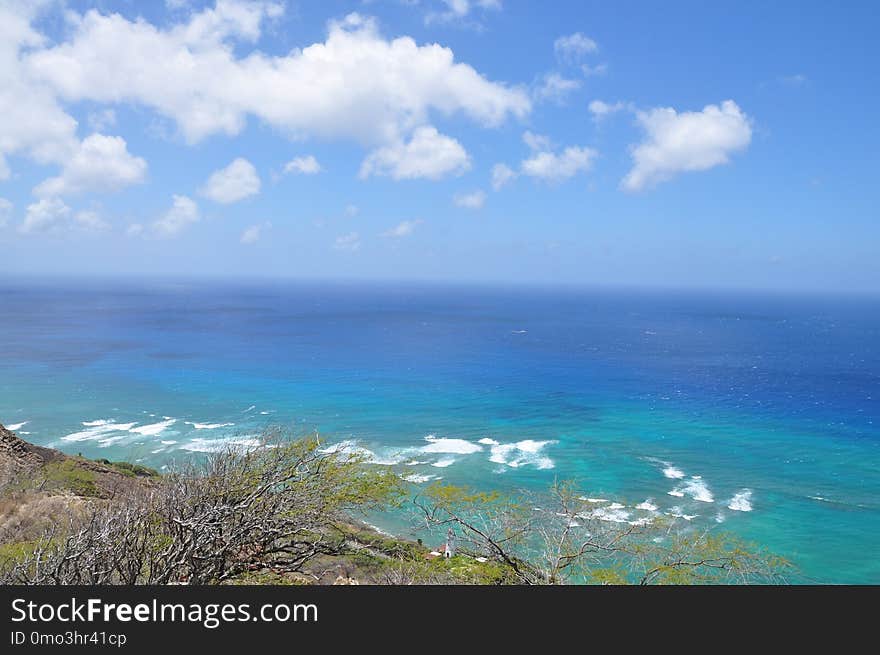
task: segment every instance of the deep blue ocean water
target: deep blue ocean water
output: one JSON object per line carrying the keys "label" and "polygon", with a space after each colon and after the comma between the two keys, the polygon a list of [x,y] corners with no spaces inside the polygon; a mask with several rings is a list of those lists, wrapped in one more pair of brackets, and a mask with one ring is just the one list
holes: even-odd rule
{"label": "deep blue ocean water", "polygon": [[[393,464],[417,485],[437,478],[487,489],[544,489],[555,479],[577,479],[586,496],[626,505],[608,516],[633,521],[650,505],[695,527],[734,531],[793,560],[806,581],[880,583],[880,300],[868,297],[479,287],[405,284],[35,281],[0,281],[0,420],[33,442],[88,456],[139,461],[158,467],[233,442],[248,443],[270,425],[292,426],[301,433],[317,429],[330,447],[346,441],[369,451],[378,465]],[[403,531],[405,523],[394,517],[378,518],[388,530]]]}

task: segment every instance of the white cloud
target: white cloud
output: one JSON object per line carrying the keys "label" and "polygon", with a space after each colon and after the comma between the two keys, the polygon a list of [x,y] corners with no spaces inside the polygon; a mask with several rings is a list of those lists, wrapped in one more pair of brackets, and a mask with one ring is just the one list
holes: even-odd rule
{"label": "white cloud", "polygon": [[349,204],[344,208],[344,213],[346,217],[351,218],[355,217],[359,212],[359,207],[353,204]]}
{"label": "white cloud", "polygon": [[517,174],[508,165],[501,163],[493,165],[491,176],[492,174],[491,184],[494,191],[500,191],[502,188],[515,179]]}
{"label": "white cloud", "polygon": [[21,64],[22,51],[39,47],[45,44],[45,38],[30,27],[31,21],[35,19],[45,3],[33,2],[0,2],[0,117],[0,180],[8,178],[11,173],[7,160],[10,155],[23,154],[40,164],[64,162],[77,148],[76,130],[77,122],[61,108],[51,90],[30,75]]}
{"label": "white cloud", "polygon": [[779,82],[784,85],[791,86],[801,86],[809,82],[809,78],[805,75],[801,73],[790,75],[778,77]]}
{"label": "white cloud", "polygon": [[626,191],[638,191],[670,179],[679,172],[706,170],[728,162],[731,154],[746,149],[751,139],[750,118],[731,100],[727,100],[718,105],[707,105],[702,111],[677,113],[674,108],[657,108],[637,113],[638,121],[645,133],[645,140],[632,148],[633,167],[620,184]]}
{"label": "white cloud", "polygon": [[93,134],[81,141],[76,151],[64,164],[60,176],[46,179],[33,190],[37,196],[58,196],[71,195],[88,191],[112,192],[144,181],[147,165],[146,160],[130,155],[124,138]]}
{"label": "white cloud", "polygon": [[[432,111],[444,115],[463,114],[485,126],[496,126],[511,116],[524,117],[531,109],[526,91],[489,81],[469,65],[456,62],[452,50],[436,44],[419,46],[410,36],[388,40],[379,33],[375,21],[356,14],[330,23],[326,40],[278,57],[253,50],[239,57],[236,43],[257,41],[264,22],[278,14],[278,5],[227,0],[188,17],[189,22],[157,27],[144,20],[131,21],[118,14],[104,15],[93,9],[82,15],[67,11],[71,37],[57,45],[28,53],[23,60],[29,79],[41,79],[66,100],[142,104],[175,121],[190,143],[217,133],[238,134],[252,115],[289,135],[352,139],[371,146],[399,142],[418,126],[426,124]],[[35,121],[42,139],[54,129],[48,116]],[[67,122],[56,131],[73,131]],[[55,108],[53,97],[46,91],[51,106]],[[61,112],[62,121],[73,121]],[[8,95],[18,101],[15,90]]]}
{"label": "white cloud", "polygon": [[580,172],[586,172],[590,169],[598,152],[592,148],[571,146],[566,148],[560,153],[556,153],[548,151],[537,152],[531,157],[523,161],[521,165],[522,174],[548,181],[556,182],[572,177]]}
{"label": "white cloud", "polygon": [[401,238],[409,236],[415,231],[416,227],[423,222],[420,218],[413,220],[404,220],[394,227],[382,233],[382,236],[390,238]]}
{"label": "white cloud", "polygon": [[131,237],[138,237],[142,235],[144,231],[144,226],[139,223],[130,224],[126,230],[126,236]]}
{"label": "white cloud", "polygon": [[564,103],[568,96],[581,87],[581,82],[577,80],[565,78],[557,72],[552,72],[544,75],[540,83],[534,91],[535,99],[541,101],[550,101],[559,104]]}
{"label": "white cloud", "polygon": [[531,150],[543,151],[550,150],[553,146],[551,139],[545,135],[536,134],[530,131],[525,131],[522,136],[523,141]]}
{"label": "white cloud", "polygon": [[289,173],[311,175],[319,173],[323,170],[316,158],[312,155],[295,157],[284,166],[284,173]]}
{"label": "white cloud", "polygon": [[43,198],[27,207],[24,222],[19,226],[19,231],[26,234],[35,233],[56,232],[68,226],[68,220],[72,210],[61,200],[57,198]]}
{"label": "white cloud", "polygon": [[6,226],[10,217],[11,217],[13,208],[13,204],[5,198],[0,198],[0,229]]}
{"label": "white cloud", "polygon": [[608,65],[605,63],[600,63],[592,66],[588,64],[582,64],[581,69],[583,75],[587,77],[604,75],[608,69]]}
{"label": "white cloud", "polygon": [[200,213],[197,205],[193,200],[186,196],[174,195],[172,207],[162,216],[152,224],[152,228],[158,236],[167,238],[176,236],[183,230],[190,225],[200,220]]}
{"label": "white cloud", "polygon": [[74,221],[77,226],[88,231],[106,231],[110,229],[110,224],[104,221],[97,212],[89,210],[78,211],[74,216]]}
{"label": "white cloud", "polygon": [[440,0],[440,4],[444,5],[445,8],[441,11],[432,10],[427,13],[425,17],[426,24],[451,22],[463,20],[472,12],[475,7],[485,10],[502,10],[502,0]]}
{"label": "white cloud", "polygon": [[477,190],[469,193],[458,193],[453,197],[453,201],[456,206],[469,209],[480,209],[484,206],[486,199],[486,193],[481,190]]}
{"label": "white cloud", "polygon": [[105,108],[88,113],[88,122],[91,128],[96,132],[104,132],[109,128],[115,126],[117,121],[116,114],[114,110],[110,108]]}
{"label": "white cloud", "polygon": [[259,193],[261,186],[260,179],[254,166],[244,158],[237,158],[227,166],[213,173],[199,192],[216,203],[230,204]]}
{"label": "white cloud", "polygon": [[361,244],[359,234],[356,232],[350,232],[350,233],[337,237],[333,245],[333,249],[350,252],[355,252],[360,249]]}
{"label": "white cloud", "polygon": [[247,245],[255,243],[259,241],[262,235],[262,231],[267,230],[271,228],[271,223],[266,221],[265,223],[252,225],[246,228],[243,232],[240,238],[240,243]]}
{"label": "white cloud", "polygon": [[633,106],[629,103],[618,101],[614,103],[609,103],[599,100],[594,100],[589,103],[588,109],[593,116],[594,121],[599,121],[615,113],[626,110],[629,111],[633,110]]}
{"label": "white cloud", "polygon": [[433,126],[424,126],[416,129],[409,143],[400,142],[380,148],[370,153],[361,166],[359,177],[364,178],[374,175],[391,176],[394,180],[424,178],[436,180],[449,175],[459,175],[470,168],[470,160],[468,154],[459,142],[452,138],[441,134]]}
{"label": "white cloud", "polygon": [[572,62],[579,60],[586,55],[598,52],[598,46],[595,41],[579,32],[573,34],[557,38],[554,43],[554,50],[557,56],[563,61]]}

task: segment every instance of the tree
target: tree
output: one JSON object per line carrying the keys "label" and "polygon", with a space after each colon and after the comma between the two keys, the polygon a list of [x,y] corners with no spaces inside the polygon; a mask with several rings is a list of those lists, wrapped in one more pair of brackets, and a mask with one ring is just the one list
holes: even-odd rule
{"label": "tree", "polygon": [[460,533],[461,551],[491,560],[505,567],[511,581],[522,584],[605,583],[669,584],[783,582],[790,565],[785,561],[749,546],[731,535],[697,532],[679,525],[669,517],[646,516],[632,520],[597,507],[579,493],[574,482],[554,483],[546,495],[524,494],[514,497],[476,492],[460,487],[436,484],[414,499],[420,521],[429,529],[455,527]]}
{"label": "tree", "polygon": [[126,496],[92,504],[85,520],[72,516],[54,522],[34,545],[32,552],[5,569],[0,580],[7,583],[42,584],[215,584],[267,562],[283,570],[296,571],[315,556],[337,552],[340,545],[334,536],[334,526],[356,512],[385,506],[396,499],[401,487],[398,477],[365,465],[363,458],[342,451],[329,453],[320,451],[317,437],[290,441],[278,435],[256,448],[245,450],[231,448],[211,455],[201,463],[186,464],[148,488],[134,488]]}

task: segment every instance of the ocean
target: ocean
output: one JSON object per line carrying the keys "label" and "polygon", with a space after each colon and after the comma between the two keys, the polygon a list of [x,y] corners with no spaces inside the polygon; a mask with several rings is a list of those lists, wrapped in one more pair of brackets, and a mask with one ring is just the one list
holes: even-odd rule
{"label": "ocean", "polygon": [[[38,280],[0,281],[0,421],[30,441],[86,456],[135,461],[159,468],[234,443],[253,444],[267,427],[282,426],[303,434],[318,431],[329,447],[343,443],[368,451],[377,466],[394,465],[416,486],[438,479],[488,490],[544,490],[556,479],[575,479],[586,496],[621,503],[612,518],[626,521],[647,506],[701,529],[728,530],[792,560],[803,582],[880,584],[880,301],[875,297],[378,283]],[[401,516],[376,517],[378,526],[400,534],[410,529]]]}

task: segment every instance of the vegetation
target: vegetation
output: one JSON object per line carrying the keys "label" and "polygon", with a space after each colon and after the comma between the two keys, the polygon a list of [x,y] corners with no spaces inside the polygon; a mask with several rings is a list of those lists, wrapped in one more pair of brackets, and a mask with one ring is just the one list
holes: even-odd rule
{"label": "vegetation", "polygon": [[655,517],[637,521],[610,520],[607,514],[600,513],[569,483],[555,483],[547,495],[515,498],[436,484],[414,501],[426,526],[453,528],[462,544],[459,551],[493,564],[503,573],[498,581],[531,584],[597,583],[615,584],[782,583],[791,567],[787,562],[744,543],[733,536],[682,530],[665,518]]}
{"label": "vegetation", "polygon": [[[0,502],[0,584],[310,584],[316,582],[398,584],[649,584],[783,582],[789,565],[727,535],[685,531],[665,520],[614,522],[596,514],[571,483],[555,484],[547,495],[504,496],[436,483],[410,501],[404,495],[408,488],[390,469],[371,465],[357,455],[343,451],[322,452],[315,437],[291,440],[275,434],[258,449],[228,449],[160,476],[146,467],[62,456],[46,462],[8,487]],[[352,522],[358,514],[390,508],[413,511],[427,538],[441,540],[451,528],[458,546],[454,558],[439,557],[422,543],[393,538]],[[108,476],[123,483],[108,487]]]}
{"label": "vegetation", "polygon": [[[335,552],[340,543],[334,537],[332,527],[353,512],[393,504],[402,484],[396,476],[365,467],[360,459],[340,453],[320,453],[316,439],[289,440],[277,439],[261,448],[244,451],[231,449],[163,476],[158,485],[128,488],[123,497],[92,504],[86,512],[72,513],[51,522],[25,558],[19,558],[0,574],[0,582],[33,584],[121,584],[218,583],[255,568],[270,566],[274,569],[296,571],[314,557]],[[47,466],[46,479],[62,478],[77,492],[92,495],[89,477],[68,460]]]}
{"label": "vegetation", "polygon": [[152,468],[134,463],[126,462],[115,462],[103,458],[94,461],[104,464],[121,473],[130,477],[157,477],[160,475],[158,471]]}

